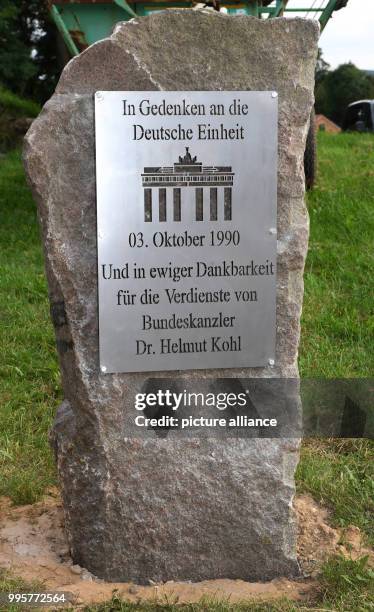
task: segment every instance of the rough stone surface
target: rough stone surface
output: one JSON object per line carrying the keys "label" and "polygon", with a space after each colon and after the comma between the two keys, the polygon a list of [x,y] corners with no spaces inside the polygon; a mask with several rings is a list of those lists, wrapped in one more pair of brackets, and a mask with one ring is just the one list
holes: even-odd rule
{"label": "rough stone surface", "polygon": [[[297,377],[297,358],[303,289],[303,270],[308,238],[308,219],[304,201],[303,153],[313,96],[313,84],[318,35],[316,23],[299,19],[262,21],[244,16],[233,17],[209,11],[172,10],[117,25],[111,38],[93,45],[66,66],[55,93],[26,136],[25,165],[38,207],[43,236],[52,318],[55,326],[65,399],[57,413],[53,436],[64,502],[67,534],[74,563],[107,580],[140,582],[188,579],[195,580],[224,577],[260,580],[297,573],[293,511],[294,473],[298,458],[297,440],[139,439],[127,438],[123,423],[131,408],[132,394],[153,375],[140,374],[101,375],[99,371],[98,343],[93,94],[97,90],[275,90],[279,92],[279,147],[277,325],[276,368],[183,372],[178,376],[191,386],[196,376],[213,385],[216,377]],[[174,378],[175,373],[157,373],[157,377]]]}

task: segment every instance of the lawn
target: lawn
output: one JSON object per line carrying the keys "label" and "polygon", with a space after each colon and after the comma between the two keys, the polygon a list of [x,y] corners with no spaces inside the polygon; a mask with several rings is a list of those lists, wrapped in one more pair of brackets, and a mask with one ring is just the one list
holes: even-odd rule
{"label": "lawn", "polygon": [[[52,327],[50,322],[47,292],[35,206],[25,181],[19,153],[15,151],[0,159],[0,205],[2,212],[0,231],[0,315],[1,319],[0,340],[0,495],[9,495],[16,504],[31,503],[39,499],[48,486],[55,484],[56,476],[47,438],[47,433],[55,409],[61,398],[58,367]],[[319,160],[320,172],[317,187],[308,197],[311,225],[310,246],[305,275],[305,293],[300,354],[300,370],[303,377],[369,377],[373,371],[373,318],[370,318],[372,294],[371,270],[373,255],[374,217],[374,138],[369,135],[337,135],[319,134]],[[299,491],[307,491],[332,509],[332,519],[342,527],[351,523],[360,527],[369,537],[373,534],[374,497],[372,469],[374,455],[372,443],[363,440],[347,442],[316,441],[304,444],[297,480]],[[355,566],[334,571],[328,565],[323,579],[328,584],[341,580],[345,574],[366,589],[367,579],[366,570]],[[369,610],[359,599],[360,593],[351,608],[348,595],[344,595],[346,603],[326,599],[326,605],[341,610]],[[128,610],[117,602],[110,607],[99,609]],[[282,608],[268,607],[261,610],[295,610],[285,604]],[[340,584],[336,588],[338,594],[345,585]],[[356,574],[362,576],[355,581]]]}
{"label": "lawn", "polygon": [[308,203],[311,230],[309,251],[305,271],[305,295],[302,322],[302,333],[299,364],[302,377],[325,377],[330,378],[369,377],[373,375],[374,347],[373,289],[372,272],[374,260],[374,139],[373,135],[343,134],[332,135],[320,133],[318,150],[319,158],[319,176],[317,188],[309,194]]}
{"label": "lawn", "polygon": [[1,262],[0,289],[0,314],[1,318],[0,339],[0,495],[10,495],[16,503],[29,503],[37,500],[47,486],[55,482],[55,473],[46,435],[56,406],[61,396],[57,361],[52,328],[50,322],[46,283],[43,268],[43,262],[35,206],[25,181],[19,153],[13,151],[0,161],[0,207],[2,211],[2,221],[0,225]]}

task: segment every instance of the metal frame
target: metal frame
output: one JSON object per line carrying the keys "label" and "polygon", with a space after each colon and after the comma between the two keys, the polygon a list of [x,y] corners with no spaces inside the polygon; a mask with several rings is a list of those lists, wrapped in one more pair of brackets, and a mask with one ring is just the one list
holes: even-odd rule
{"label": "metal frame", "polygon": [[288,4],[289,0],[274,0],[276,6],[263,6],[268,3],[261,0],[248,0],[251,5],[252,3],[256,16],[260,17],[264,14],[268,14],[269,18],[279,17],[285,13],[299,12],[306,13],[320,13],[319,21],[322,31],[335,10],[339,10],[347,5],[348,0],[327,0],[327,4],[323,6],[315,7],[313,2],[311,6],[307,7],[289,7]]}
{"label": "metal frame", "polygon": [[[127,20],[140,15],[146,15],[153,11],[168,8],[168,6],[186,8],[191,6],[191,0],[62,0],[53,1],[49,0],[49,7],[51,16],[64,40],[69,52],[72,56],[77,55],[86,47],[93,42],[103,37],[98,31],[95,37],[94,17],[90,22],[91,40],[88,40],[87,34],[74,13],[74,8],[85,11],[90,10],[100,11],[100,7],[106,11],[114,10],[113,26],[117,20]],[[319,22],[322,31],[335,10],[341,9],[347,5],[348,0],[327,0],[324,6],[315,7],[315,2],[311,0],[309,8],[303,7],[288,7],[289,0],[221,0],[221,6],[227,8],[230,14],[234,14],[239,10],[257,18],[276,18],[288,13],[319,13]],[[75,22],[74,28],[69,26],[69,19],[73,14]],[[110,20],[110,15],[106,18]]]}

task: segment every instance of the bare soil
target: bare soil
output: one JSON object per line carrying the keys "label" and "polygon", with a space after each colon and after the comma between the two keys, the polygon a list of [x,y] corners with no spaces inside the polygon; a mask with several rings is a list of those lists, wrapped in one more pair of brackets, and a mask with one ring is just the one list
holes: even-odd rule
{"label": "bare soil", "polygon": [[345,530],[332,528],[329,524],[329,513],[306,494],[296,497],[294,504],[298,517],[299,526],[298,551],[303,577],[297,580],[282,578],[262,583],[251,583],[240,580],[214,580],[197,583],[173,582],[140,586],[130,583],[108,583],[98,579],[83,568],[72,564],[63,528],[64,522],[61,502],[57,490],[53,489],[41,502],[30,506],[14,507],[8,498],[0,498],[0,567],[27,581],[37,580],[43,583],[46,589],[73,593],[76,607],[86,604],[99,603],[110,599],[114,590],[127,600],[137,602],[142,600],[168,597],[168,601],[196,602],[203,596],[222,598],[230,597],[231,602],[245,599],[270,600],[285,596],[294,600],[305,600],[313,597],[318,585],[316,578],[322,561],[337,553],[356,558],[366,554],[373,560],[373,552],[364,547],[360,530],[353,526]]}

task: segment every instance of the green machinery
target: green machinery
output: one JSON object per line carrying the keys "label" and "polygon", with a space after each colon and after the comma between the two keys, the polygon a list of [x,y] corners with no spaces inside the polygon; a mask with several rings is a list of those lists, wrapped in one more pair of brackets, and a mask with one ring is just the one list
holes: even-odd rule
{"label": "green machinery", "polygon": [[[51,16],[63,38],[69,52],[73,56],[78,54],[87,47],[97,41],[109,36],[115,23],[169,8],[188,8],[196,5],[200,0],[57,0],[49,3]],[[283,16],[287,14],[304,14],[304,16],[318,16],[322,30],[334,12],[347,5],[348,0],[299,0],[295,5],[295,0],[220,0],[219,7],[231,14],[241,13],[261,18],[273,18]],[[218,9],[217,0],[206,0],[206,4],[212,4]]]}
{"label": "green machinery", "polygon": [[[49,3],[51,15],[62,37],[71,56],[77,55],[91,44],[110,35],[114,25],[120,21],[126,21],[138,16],[143,16],[159,10],[178,8],[190,8],[199,4],[211,6],[217,10],[221,9],[230,14],[246,14],[262,19],[270,19],[287,15],[301,15],[308,17],[318,18],[322,31],[334,12],[341,9],[347,5],[348,0],[56,0]],[[311,117],[304,158],[304,169],[307,189],[311,189],[314,185],[316,174],[316,142],[314,112]]]}

